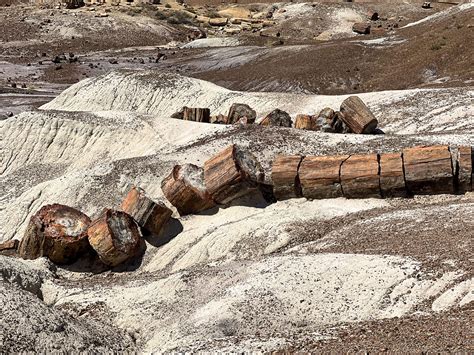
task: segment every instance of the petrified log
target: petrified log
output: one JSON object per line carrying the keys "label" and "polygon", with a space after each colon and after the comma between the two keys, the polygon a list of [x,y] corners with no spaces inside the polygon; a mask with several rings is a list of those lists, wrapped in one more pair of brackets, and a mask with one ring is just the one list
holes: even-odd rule
{"label": "petrified log", "polygon": [[355,96],[351,96],[346,99],[342,103],[339,111],[343,114],[341,118],[354,133],[359,134],[365,134],[372,133],[376,129],[378,122],[373,114],[359,97]]}
{"label": "petrified log", "polygon": [[246,117],[247,119],[247,123],[250,124],[255,122],[256,116],[256,111],[252,109],[249,105],[240,103],[233,103],[229,110],[228,117],[228,123],[233,124],[239,122],[240,119]]}
{"label": "petrified log", "polygon": [[161,202],[156,202],[147,197],[144,191],[137,187],[133,187],[128,193],[122,203],[121,208],[122,210],[134,218],[138,225],[146,231],[157,236],[163,227],[168,221],[172,214],[172,211]]}
{"label": "petrified log", "polygon": [[313,116],[301,114],[298,114],[295,119],[295,128],[299,129],[310,130],[316,130],[316,124],[315,119]]}
{"label": "petrified log", "polygon": [[408,191],[414,194],[425,194],[448,193],[454,193],[453,172],[450,150],[448,146],[420,146],[403,150],[403,155],[405,175],[405,180],[407,185]]}
{"label": "petrified log", "polygon": [[401,153],[387,153],[385,154],[381,154],[379,162],[380,166],[380,182],[381,192],[383,197],[403,197],[407,195],[404,173],[403,168],[403,161]]}
{"label": "petrified log", "polygon": [[228,117],[222,114],[218,114],[218,115],[210,117],[210,123],[217,124],[228,124]]}
{"label": "petrified log", "polygon": [[137,225],[132,217],[125,212],[106,209],[99,218],[92,222],[88,230],[88,239],[91,246],[96,252],[103,263],[112,267],[120,264],[136,255],[139,249],[140,241],[141,237]]}
{"label": "petrified log", "polygon": [[303,158],[302,156],[277,156],[273,162],[272,169],[273,192],[276,199],[279,200],[301,197],[302,195],[301,187],[298,174],[299,167]]}
{"label": "petrified log", "polygon": [[19,245],[19,241],[14,239],[10,240],[0,243],[0,252],[2,251],[6,251],[17,250]]}
{"label": "petrified log", "polygon": [[344,134],[348,133],[352,133],[352,131],[348,125],[344,122],[344,117],[342,113],[338,111],[336,113],[335,111],[332,121],[331,126],[334,133],[344,133]]}
{"label": "petrified log", "polygon": [[257,190],[259,184],[263,182],[264,178],[264,173],[260,164],[252,154],[241,149],[235,145],[231,145],[204,163],[204,176],[206,188],[208,192],[216,203],[221,204],[225,204],[236,198]]}
{"label": "petrified log", "polygon": [[199,122],[209,123],[210,121],[210,109],[208,108],[194,108],[184,107],[183,110],[183,119],[185,120]]}
{"label": "petrified log", "polygon": [[360,23],[355,23],[353,24],[352,31],[357,33],[360,34],[370,34],[371,25],[368,23],[362,22]]}
{"label": "petrified log", "polygon": [[317,156],[305,157],[301,163],[299,170],[299,177],[302,189],[303,196],[309,199],[317,199],[341,197],[342,195],[340,172],[342,163],[350,156],[348,155],[343,155],[339,156]]}
{"label": "petrified log", "polygon": [[183,165],[176,165],[168,176],[162,181],[161,186],[163,192],[165,196],[172,205],[176,207],[180,215],[194,214],[211,208],[215,206],[215,204],[210,195],[207,193],[204,181],[204,172],[202,168],[192,164],[187,164]]}
{"label": "petrified log", "polygon": [[24,236],[20,243],[18,250],[21,257],[25,259],[35,259],[39,257],[45,256],[55,263],[60,264],[66,264],[74,262],[88,249],[87,230],[91,221],[88,216],[77,210],[68,206],[57,204],[43,206],[35,215],[34,214],[31,218]]}
{"label": "petrified log", "polygon": [[467,191],[472,191],[473,175],[473,165],[474,155],[471,146],[462,146],[458,148],[457,161],[457,168],[458,186],[459,192],[463,193]]}
{"label": "petrified log", "polygon": [[327,107],[320,111],[315,121],[315,129],[320,130],[324,132],[331,132],[333,131],[332,126],[333,118],[335,113],[333,109]]}
{"label": "petrified log", "polygon": [[284,111],[283,111],[279,109],[275,109],[266,116],[260,123],[260,125],[265,126],[272,126],[291,127],[292,125],[292,121],[290,115]]}
{"label": "petrified log", "polygon": [[358,198],[381,197],[380,192],[379,164],[377,154],[369,154],[367,155],[351,155],[348,159],[343,162],[341,169],[341,180],[343,195],[348,198]]}

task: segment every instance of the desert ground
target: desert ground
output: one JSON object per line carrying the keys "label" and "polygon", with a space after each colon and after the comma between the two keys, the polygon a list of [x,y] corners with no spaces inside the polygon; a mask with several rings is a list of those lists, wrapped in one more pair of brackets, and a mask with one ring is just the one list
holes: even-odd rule
{"label": "desert ground", "polygon": [[[0,251],[0,352],[174,352],[339,353],[380,352],[401,353],[474,352],[474,193],[350,199],[344,197],[321,199],[296,198],[275,202],[256,192],[199,213],[182,216],[163,194],[161,182],[177,164],[202,164],[232,143],[252,153],[262,165],[265,184],[272,185],[272,161],[279,155],[318,155],[387,153],[422,145],[474,146],[474,2],[431,3],[431,8],[422,8],[423,1],[319,2],[190,1],[155,4],[88,4],[70,10],[60,3],[35,3],[0,0],[0,243],[24,238],[31,217],[44,205],[58,203],[73,207],[96,219],[104,208],[118,209],[131,186],[140,186],[152,200],[163,202],[174,214],[159,235],[144,235],[140,254],[120,265],[107,268],[92,251],[70,265],[58,265],[45,257],[25,261],[12,251]],[[338,108],[351,94],[359,96],[376,117],[382,134],[342,134],[254,124],[213,124],[171,118],[183,106],[209,108],[212,115],[226,114],[233,103],[247,104],[256,111],[257,122],[278,107],[294,119],[299,114],[316,115],[326,107]],[[354,33],[353,23],[370,22],[371,34]]]}

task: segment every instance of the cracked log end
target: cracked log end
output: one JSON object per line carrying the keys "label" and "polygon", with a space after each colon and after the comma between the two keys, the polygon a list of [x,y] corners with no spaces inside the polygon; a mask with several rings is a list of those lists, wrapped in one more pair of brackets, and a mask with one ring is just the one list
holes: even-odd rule
{"label": "cracked log end", "polygon": [[303,158],[302,156],[277,156],[273,162],[272,169],[272,173],[273,191],[274,195],[277,200],[283,200],[291,198],[297,198],[302,196],[302,194],[298,171],[301,162]]}
{"label": "cracked log end", "polygon": [[44,206],[34,215],[31,218],[24,236],[20,243],[18,250],[21,257],[25,259],[35,259],[39,257],[45,256],[55,263],[60,264],[68,264],[74,262],[88,249],[87,230],[91,221],[85,214],[73,208],[58,204]]}
{"label": "cracked log end", "polygon": [[355,96],[351,96],[344,100],[340,107],[341,117],[344,122],[350,129],[353,133],[360,134],[369,134],[374,132],[378,125],[378,121],[370,110],[359,97]]}
{"label": "cracked log end", "polygon": [[185,164],[183,165],[176,165],[168,176],[162,181],[161,186],[163,192],[165,196],[172,205],[176,207],[180,215],[195,214],[211,208],[216,205],[207,191],[204,182],[204,170],[196,165],[190,164]]}
{"label": "cracked log end", "polygon": [[380,192],[379,164],[377,154],[369,154],[367,155],[351,155],[348,159],[343,162],[341,169],[341,180],[343,195],[348,198],[360,198],[381,197]]}
{"label": "cracked log end", "polygon": [[172,211],[162,203],[151,200],[141,188],[133,187],[126,196],[122,203],[121,208],[122,210],[134,218],[138,225],[146,231],[154,235],[158,235],[171,216],[172,215]]}
{"label": "cracked log end", "polygon": [[113,267],[118,265],[135,256],[139,250],[141,236],[140,235],[137,225],[132,217],[125,212],[106,209],[99,218],[92,222],[88,230],[88,239],[91,246],[96,252],[103,263]]}
{"label": "cracked log end", "polygon": [[448,146],[420,146],[403,150],[403,156],[406,182],[409,192],[413,194],[452,194],[454,191],[454,180],[451,154]]}
{"label": "cracked log end", "polygon": [[226,204],[237,198],[258,190],[258,185],[264,181],[264,173],[260,164],[252,154],[239,148],[235,145],[231,145],[204,163],[204,176],[206,188],[208,192],[216,203],[221,204]]}
{"label": "cracked log end", "polygon": [[403,166],[403,159],[401,153],[388,153],[380,155],[380,181],[382,196],[385,197],[406,197],[407,195],[404,173]]}
{"label": "cracked log end", "polygon": [[301,163],[299,171],[299,177],[302,189],[303,197],[310,199],[320,199],[342,197],[342,193],[340,173],[342,163],[350,156],[348,155],[343,155],[339,156],[315,156],[305,157]]}

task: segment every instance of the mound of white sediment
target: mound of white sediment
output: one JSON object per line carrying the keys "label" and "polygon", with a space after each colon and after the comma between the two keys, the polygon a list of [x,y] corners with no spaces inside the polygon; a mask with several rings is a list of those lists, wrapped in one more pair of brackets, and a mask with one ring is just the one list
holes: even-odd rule
{"label": "mound of white sediment", "polygon": [[421,24],[433,22],[444,19],[450,16],[454,17],[457,13],[465,11],[471,11],[474,7],[474,2],[471,1],[466,3],[451,7],[445,10],[441,11],[429,16],[422,18],[423,19],[408,24],[403,27],[404,28],[415,26]]}

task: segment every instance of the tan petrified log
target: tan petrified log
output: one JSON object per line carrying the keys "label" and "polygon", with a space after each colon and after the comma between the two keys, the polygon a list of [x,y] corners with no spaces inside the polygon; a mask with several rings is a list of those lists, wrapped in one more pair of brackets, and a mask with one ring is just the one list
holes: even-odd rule
{"label": "tan petrified log", "polygon": [[299,129],[310,130],[316,130],[316,122],[315,117],[310,115],[298,114],[295,119],[295,128]]}
{"label": "tan petrified log", "polygon": [[208,192],[216,203],[221,204],[225,204],[236,198],[245,195],[258,189],[258,185],[264,181],[264,173],[260,164],[254,156],[249,152],[245,151],[234,145],[231,145],[204,163],[204,176],[206,188]]}
{"label": "tan petrified log", "polygon": [[211,208],[215,206],[214,202],[206,189],[204,181],[204,170],[196,165],[190,164],[185,164],[183,165],[176,165],[168,176],[162,181],[161,186],[163,192],[165,196],[172,205],[176,207],[180,215],[194,214]]}
{"label": "tan petrified log", "polygon": [[302,156],[277,156],[273,162],[272,167],[272,173],[273,191],[274,195],[277,200],[283,200],[291,198],[297,198],[302,196],[301,185],[299,180],[298,171],[300,165],[303,158]]}
{"label": "tan petrified log", "polygon": [[43,206],[35,215],[34,214],[31,218],[24,236],[20,243],[18,250],[21,257],[25,259],[35,259],[39,257],[45,256],[55,263],[60,264],[66,264],[74,262],[88,249],[87,230],[91,221],[88,216],[77,210],[68,206],[57,204]]}
{"label": "tan petrified log", "polygon": [[208,123],[210,122],[210,109],[208,108],[195,108],[183,107],[183,120]]}
{"label": "tan petrified log", "polygon": [[458,148],[457,161],[457,166],[458,186],[459,192],[463,193],[468,191],[472,191],[473,177],[473,162],[474,158],[473,151],[471,146],[462,146]]}
{"label": "tan petrified log", "polygon": [[403,197],[407,195],[404,173],[403,168],[403,161],[401,153],[386,153],[380,155],[379,163],[380,165],[380,185],[383,198],[384,197]]}
{"label": "tan petrified log", "polygon": [[317,199],[341,197],[342,193],[340,175],[341,164],[350,156],[348,155],[342,155],[340,156],[315,156],[305,157],[301,163],[299,170],[299,177],[302,189],[303,196],[309,199]]}
{"label": "tan petrified log", "polygon": [[103,263],[112,267],[120,264],[136,255],[139,249],[141,237],[137,225],[132,217],[125,212],[106,209],[99,218],[92,222],[88,230],[88,239],[91,246],[96,252]]}
{"label": "tan petrified log", "polygon": [[164,226],[168,221],[172,215],[172,211],[162,203],[153,201],[145,194],[144,190],[137,187],[132,187],[122,202],[121,209],[134,218],[138,225],[146,231],[154,235],[158,235]]}
{"label": "tan petrified log", "polygon": [[351,96],[346,99],[342,103],[339,111],[343,114],[341,118],[351,130],[353,133],[360,134],[365,134],[372,133],[377,126],[378,122],[374,115],[359,97],[355,96]]}
{"label": "tan petrified log", "polygon": [[454,181],[451,154],[448,146],[442,145],[437,146],[420,146],[403,150],[403,155],[405,175],[405,180],[407,185],[408,191],[414,194],[425,194],[450,193],[454,193]]}
{"label": "tan petrified log", "polygon": [[341,167],[341,180],[343,195],[348,198],[358,198],[381,197],[380,192],[379,164],[377,154],[368,154],[366,155],[351,155],[348,159],[344,161]]}
{"label": "tan petrified log", "polygon": [[0,243],[0,252],[3,251],[12,251],[17,250],[19,245],[19,241],[14,239],[10,240]]}

